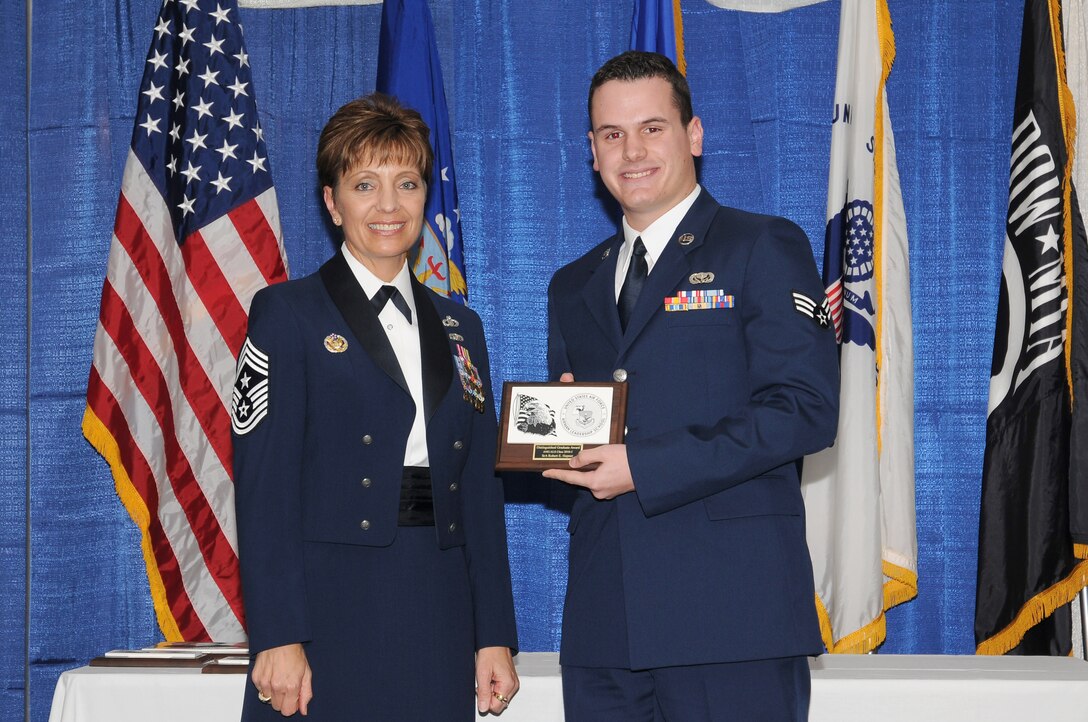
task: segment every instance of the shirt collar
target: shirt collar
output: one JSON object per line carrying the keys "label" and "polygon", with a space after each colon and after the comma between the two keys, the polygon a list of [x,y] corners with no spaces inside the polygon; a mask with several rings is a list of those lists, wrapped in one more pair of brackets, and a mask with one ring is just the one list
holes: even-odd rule
{"label": "shirt collar", "polygon": [[677,227],[694,203],[701,190],[701,186],[697,183],[690,194],[657,219],[641,232],[637,231],[630,227],[625,216],[622,221],[625,240],[624,245],[624,257],[628,256],[636,238],[641,237],[647,251],[646,257],[648,268],[652,269],[654,264],[675,232]]}
{"label": "shirt collar", "polygon": [[341,244],[341,252],[360,286],[368,298],[372,298],[382,285],[391,285],[396,287],[407,303],[413,314],[413,320],[416,316],[416,309],[408,265],[406,261],[392,281],[386,282],[379,278],[349,252],[345,244]]}

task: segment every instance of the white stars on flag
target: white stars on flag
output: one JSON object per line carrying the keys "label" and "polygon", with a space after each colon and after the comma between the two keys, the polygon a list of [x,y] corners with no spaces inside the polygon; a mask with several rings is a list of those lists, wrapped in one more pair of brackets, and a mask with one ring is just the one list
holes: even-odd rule
{"label": "white stars on flag", "polygon": [[227,158],[238,159],[234,152],[234,151],[238,146],[237,144],[231,145],[227,143],[226,139],[224,139],[222,145],[215,151],[221,155],[221,161],[225,162]]}
{"label": "white stars on flag", "polygon": [[195,129],[192,136],[184,141],[190,144],[194,152],[200,149],[203,149],[207,147],[205,141],[207,134],[199,134]]}
{"label": "white stars on flag", "polygon": [[212,185],[216,187],[216,193],[217,195],[224,190],[229,192],[230,190],[229,184],[232,179],[231,177],[224,177],[221,171],[215,180],[210,181]]}
{"label": "white stars on flag", "polygon": [[[133,146],[138,155],[159,154],[158,162],[145,161],[147,169],[157,168],[174,217],[179,243],[191,229],[225,212],[232,196],[255,177],[264,175],[257,185],[271,185],[262,129],[255,111],[248,56],[242,44],[235,3],[229,0],[167,0],[157,20],[141,87],[134,139],[143,138],[147,143]],[[157,149],[154,138],[162,138]]]}
{"label": "white stars on flag", "polygon": [[267,170],[264,165],[266,158],[259,156],[255,151],[252,158],[245,162],[249,163],[252,167],[255,174],[258,170],[263,171]]}
{"label": "white stars on flag", "polygon": [[226,87],[234,92],[234,97],[237,98],[241,95],[248,95],[245,89],[247,83],[243,82],[239,79],[233,84]]}
{"label": "white stars on flag", "polygon": [[139,127],[144,128],[149,136],[153,133],[157,133],[161,132],[157,126],[161,119],[153,119],[148,112],[145,122],[139,125]]}
{"label": "white stars on flag", "polygon": [[228,22],[228,15],[229,9],[224,9],[221,5],[217,4],[217,11],[209,13],[209,14],[216,19],[216,28],[222,22]]}
{"label": "white stars on flag", "polygon": [[238,113],[233,108],[229,115],[222,118],[228,125],[231,130],[242,125],[243,115]]}
{"label": "white stars on flag", "polygon": [[200,103],[193,106],[193,109],[198,113],[198,119],[212,114],[211,111],[212,103],[202,98]]}
{"label": "white stars on flag", "polygon": [[164,100],[162,94],[163,86],[156,86],[153,82],[149,84],[147,89],[141,92],[141,94],[146,96],[149,98],[149,102],[153,103],[158,100]]}
{"label": "white stars on flag", "polygon": [[206,43],[203,45],[208,48],[212,57],[217,53],[223,54],[222,46],[225,41],[222,39],[218,39],[213,37]]}
{"label": "white stars on flag", "polygon": [[183,46],[195,41],[194,36],[195,28],[190,28],[183,25],[178,38],[182,40]]}
{"label": "white stars on flag", "polygon": [[199,170],[200,172],[202,166],[193,166],[192,162],[190,161],[187,168],[181,171],[181,174],[187,178],[189,183],[200,180]]}
{"label": "white stars on flag", "polygon": [[209,67],[205,72],[197,76],[199,78],[204,81],[205,89],[211,85],[219,85],[217,78],[219,71],[212,71]]}

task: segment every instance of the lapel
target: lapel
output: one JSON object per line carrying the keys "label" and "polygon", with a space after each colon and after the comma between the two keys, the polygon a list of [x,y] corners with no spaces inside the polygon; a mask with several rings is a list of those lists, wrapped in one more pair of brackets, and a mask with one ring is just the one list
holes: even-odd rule
{"label": "lapel", "polygon": [[[621,354],[627,350],[656,313],[662,310],[664,298],[692,271],[687,257],[704,243],[709,226],[719,207],[717,203],[704,188],[677,227],[646,280],[632,313],[619,350]],[[692,235],[694,240],[682,246],[677,239],[686,234]],[[612,307],[615,312],[614,301]]]}
{"label": "lapel", "polygon": [[320,275],[326,289],[356,339],[374,362],[407,393],[411,395],[393,349],[373,307],[349,267],[340,250],[337,250],[333,257],[320,268]]}
{"label": "lapel", "polygon": [[615,274],[620,250],[624,239],[622,230],[611,239],[607,249],[607,256],[600,262],[587,281],[582,290],[582,295],[589,312],[603,332],[603,337],[617,350],[622,336],[619,320],[615,294]]}
{"label": "lapel", "polygon": [[433,294],[418,282],[414,274],[410,274],[415,304],[421,350],[422,379],[425,420],[429,422],[449,390],[453,373],[453,365],[448,337],[434,305]]}

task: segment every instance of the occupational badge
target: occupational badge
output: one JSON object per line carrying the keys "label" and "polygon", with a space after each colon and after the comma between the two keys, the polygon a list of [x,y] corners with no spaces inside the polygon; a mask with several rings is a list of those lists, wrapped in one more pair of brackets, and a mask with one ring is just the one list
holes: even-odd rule
{"label": "occupational badge", "polygon": [[458,342],[464,342],[464,337],[457,333],[449,333],[448,335],[449,339]]}
{"label": "occupational badge", "polygon": [[330,353],[341,353],[347,350],[348,344],[346,339],[342,336],[334,333],[325,337],[324,342],[324,346]]}
{"label": "occupational badge", "polygon": [[484,392],[481,378],[477,369],[471,362],[469,351],[459,342],[456,347],[457,353],[455,360],[464,392],[463,399],[468,402],[480,413],[484,413]]}
{"label": "occupational badge", "polygon": [[247,337],[239,354],[238,359],[235,384],[232,392],[231,419],[232,430],[238,435],[245,435],[254,429],[269,413],[269,396],[268,392],[269,374],[269,357],[252,343],[251,339]]}
{"label": "occupational badge", "polygon": [[448,328],[453,327],[459,327],[459,322],[451,316],[447,315],[442,321],[443,326]]}
{"label": "occupational badge", "polygon": [[680,235],[678,239],[678,244],[685,246],[690,245],[694,240],[694,235],[690,233],[685,233]]}
{"label": "occupational badge", "polygon": [[822,299],[822,302],[818,302],[814,299],[794,289],[791,293],[795,309],[803,315],[811,319],[821,328],[829,328],[831,325],[831,313],[829,300],[825,295]]}
{"label": "occupational badge", "polygon": [[707,284],[713,282],[715,275],[713,272],[698,272],[696,273],[692,273],[689,277],[689,282],[693,285]]}

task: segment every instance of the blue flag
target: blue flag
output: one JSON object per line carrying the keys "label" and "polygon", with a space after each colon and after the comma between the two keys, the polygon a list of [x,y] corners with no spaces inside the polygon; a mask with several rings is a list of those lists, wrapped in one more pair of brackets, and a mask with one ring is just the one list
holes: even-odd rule
{"label": "blue flag", "polygon": [[635,0],[634,14],[632,24],[631,49],[660,53],[670,58],[682,74],[686,74],[686,63],[684,58],[683,31],[679,0]]}
{"label": "blue flag", "polygon": [[379,49],[376,90],[397,98],[402,104],[417,110],[430,128],[435,160],[426,207],[423,233],[413,261],[413,270],[420,282],[442,295],[463,303],[467,300],[467,286],[464,274],[463,250],[447,107],[431,15],[425,0],[387,0],[383,4]]}

